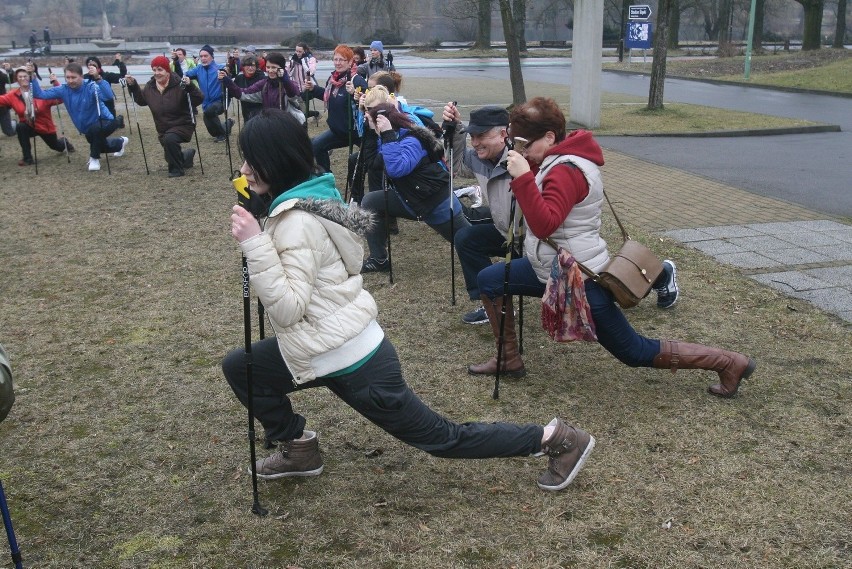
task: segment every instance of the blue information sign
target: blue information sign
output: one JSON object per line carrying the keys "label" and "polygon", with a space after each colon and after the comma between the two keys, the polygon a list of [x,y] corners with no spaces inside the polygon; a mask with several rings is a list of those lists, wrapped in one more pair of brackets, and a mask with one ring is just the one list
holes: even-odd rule
{"label": "blue information sign", "polygon": [[652,24],[648,22],[628,22],[625,37],[625,46],[629,49],[650,49],[652,45]]}

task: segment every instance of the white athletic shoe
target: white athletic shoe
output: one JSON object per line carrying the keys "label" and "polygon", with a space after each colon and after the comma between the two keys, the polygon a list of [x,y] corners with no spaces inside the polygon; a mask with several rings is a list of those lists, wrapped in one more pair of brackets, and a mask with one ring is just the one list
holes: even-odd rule
{"label": "white athletic shoe", "polygon": [[127,137],[121,137],[122,142],[120,150],[114,153],[113,154],[114,157],[120,157],[124,155],[125,151],[126,148],[129,142],[129,138]]}
{"label": "white athletic shoe", "polygon": [[88,167],[88,171],[99,171],[101,168],[99,159],[89,157]]}

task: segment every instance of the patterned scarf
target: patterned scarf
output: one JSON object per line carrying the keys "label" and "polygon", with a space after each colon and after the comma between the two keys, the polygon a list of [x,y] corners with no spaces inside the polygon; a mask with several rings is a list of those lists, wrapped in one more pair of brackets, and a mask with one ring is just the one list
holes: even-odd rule
{"label": "patterned scarf", "polygon": [[30,123],[35,120],[35,110],[32,91],[20,91],[21,96],[25,105],[25,115]]}
{"label": "patterned scarf", "polygon": [[343,72],[333,71],[327,83],[323,98],[326,107],[327,109],[330,98],[336,96],[340,88],[344,86],[357,72],[357,67],[353,62],[349,70]]}
{"label": "patterned scarf", "polygon": [[554,258],[549,279],[542,300],[541,320],[543,328],[557,342],[585,341],[597,341],[595,326],[586,295],[581,272],[570,252],[558,246],[558,255]]}

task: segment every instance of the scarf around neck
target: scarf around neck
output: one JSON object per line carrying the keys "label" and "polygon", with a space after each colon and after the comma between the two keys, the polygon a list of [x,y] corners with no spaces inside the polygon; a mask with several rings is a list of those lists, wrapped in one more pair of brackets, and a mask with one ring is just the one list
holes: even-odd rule
{"label": "scarf around neck", "polygon": [[339,90],[357,72],[357,68],[353,63],[350,68],[344,72],[333,71],[327,83],[323,99],[327,109],[329,100],[329,99],[337,94]]}

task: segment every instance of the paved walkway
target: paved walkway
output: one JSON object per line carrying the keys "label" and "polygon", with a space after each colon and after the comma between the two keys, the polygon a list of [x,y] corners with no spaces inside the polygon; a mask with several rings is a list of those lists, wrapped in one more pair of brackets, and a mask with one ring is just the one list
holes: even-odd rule
{"label": "paved walkway", "polygon": [[806,301],[852,324],[852,226],[800,206],[755,194],[679,170],[650,163],[608,149],[605,153],[607,162],[603,170],[607,191],[625,222],[670,237],[713,257],[721,263],[737,268],[755,281]]}

